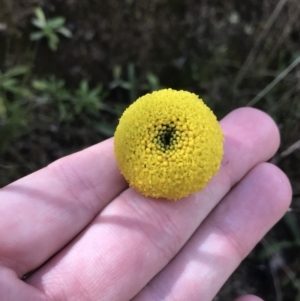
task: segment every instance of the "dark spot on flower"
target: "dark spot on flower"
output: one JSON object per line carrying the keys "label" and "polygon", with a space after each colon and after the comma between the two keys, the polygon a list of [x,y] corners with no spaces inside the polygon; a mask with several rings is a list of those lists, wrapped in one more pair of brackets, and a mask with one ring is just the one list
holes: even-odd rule
{"label": "dark spot on flower", "polygon": [[154,138],[156,144],[158,144],[158,146],[162,147],[164,151],[170,148],[174,143],[176,135],[176,130],[175,126],[165,125],[165,123],[159,131],[158,135]]}

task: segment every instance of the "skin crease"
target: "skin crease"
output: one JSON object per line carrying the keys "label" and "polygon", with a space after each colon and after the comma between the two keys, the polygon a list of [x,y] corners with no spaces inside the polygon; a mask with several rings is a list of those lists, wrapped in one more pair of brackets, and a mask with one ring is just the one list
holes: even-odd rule
{"label": "skin crease", "polygon": [[[266,114],[252,108],[241,108],[230,113],[220,123],[225,136],[225,153],[220,171],[202,191],[176,202],[146,198],[129,188],[119,172],[113,155],[113,140],[109,139],[85,150],[59,160],[49,166],[18,181],[0,190],[0,295],[4,297],[3,301],[24,300],[73,300],[136,300],[148,301],[167,300],[211,300],[241,261],[270,228],[281,218],[289,206],[291,198],[291,189],[288,179],[277,167],[265,162],[276,152],[279,144],[279,135],[276,125]],[[256,301],[261,300],[254,296],[243,296],[237,301]],[[34,271],[24,282],[19,279],[29,271]]]}

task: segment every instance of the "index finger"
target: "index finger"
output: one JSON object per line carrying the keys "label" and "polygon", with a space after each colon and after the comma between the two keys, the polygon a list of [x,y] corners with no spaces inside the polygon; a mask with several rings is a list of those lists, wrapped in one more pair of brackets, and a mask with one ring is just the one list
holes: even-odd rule
{"label": "index finger", "polygon": [[102,208],[124,190],[128,186],[120,174],[114,158],[112,138],[85,150],[63,158],[43,169],[17,181],[5,187],[0,190],[0,234],[0,264],[12,269],[20,276],[39,266],[59,250],[83,229],[99,213]]}

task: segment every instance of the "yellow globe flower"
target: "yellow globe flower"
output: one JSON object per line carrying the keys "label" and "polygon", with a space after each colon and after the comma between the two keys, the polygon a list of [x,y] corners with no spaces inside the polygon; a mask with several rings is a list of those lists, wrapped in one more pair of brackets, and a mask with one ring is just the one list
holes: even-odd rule
{"label": "yellow globe flower", "polygon": [[216,174],[219,169],[223,153],[223,134],[214,114],[195,94],[185,91],[178,91],[170,89],[164,89],[143,96],[127,108],[120,119],[115,135],[114,145],[116,158],[121,172],[129,184],[145,196],[171,199],[175,200],[203,189],[209,180]]}

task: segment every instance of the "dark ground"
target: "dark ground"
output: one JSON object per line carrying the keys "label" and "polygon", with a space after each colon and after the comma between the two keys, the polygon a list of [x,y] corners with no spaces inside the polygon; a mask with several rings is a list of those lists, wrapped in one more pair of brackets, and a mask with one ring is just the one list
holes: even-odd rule
{"label": "dark ground", "polygon": [[[246,105],[300,55],[300,4],[297,0],[283,1],[261,0],[250,1],[228,0],[201,1],[187,0],[120,1],[116,0],[88,1],[71,0],[39,1],[0,0],[0,70],[4,72],[16,66],[25,65],[30,70],[19,78],[19,85],[28,92],[17,93],[0,89],[0,95],[4,100],[6,112],[0,123],[0,187],[44,166],[58,158],[98,142],[111,135],[121,111],[136,97],[150,90],[149,73],[161,86],[188,90],[199,94],[220,118],[235,108]],[[281,132],[282,142],[278,152],[272,161],[285,171],[292,183],[294,194],[292,209],[254,250],[228,281],[215,300],[231,300],[242,293],[254,293],[266,300],[300,301],[300,282],[299,251],[300,239],[299,222],[300,200],[299,147],[291,148],[300,138],[299,67],[296,67],[254,106],[270,114],[276,121]],[[56,92],[37,91],[32,86],[33,81],[47,78],[50,74],[65,81],[65,89],[72,96],[83,79],[88,80],[91,88],[101,84],[103,88],[103,105],[105,109],[93,111],[86,107],[76,112],[70,101],[71,96],[66,97]],[[36,30],[30,21],[33,17],[33,8],[40,6],[48,19],[58,16],[66,17],[66,27],[74,33],[71,39],[61,38],[56,52],[50,51],[45,39],[38,43],[29,40],[29,34]],[[119,67],[122,72],[118,78],[117,73]]]}

